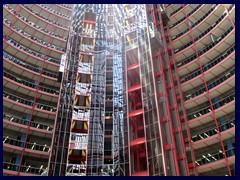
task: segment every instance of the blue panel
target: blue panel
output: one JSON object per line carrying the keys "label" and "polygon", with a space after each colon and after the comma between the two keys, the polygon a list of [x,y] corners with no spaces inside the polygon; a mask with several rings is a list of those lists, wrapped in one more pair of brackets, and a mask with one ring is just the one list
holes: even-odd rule
{"label": "blue panel", "polygon": [[219,118],[220,122],[220,129],[221,131],[225,131],[227,128],[225,124],[226,124],[225,118],[223,117],[221,117]]}
{"label": "blue panel", "polygon": [[209,64],[205,64],[204,66],[203,64],[203,70],[206,71],[209,69]]}
{"label": "blue panel", "polygon": [[26,117],[24,124],[27,125],[30,119],[31,115],[29,114],[27,114]]}
{"label": "blue panel", "polygon": [[32,115],[28,114],[26,116],[26,120],[29,121],[31,116]]}
{"label": "blue panel", "polygon": [[[227,129],[226,124],[225,126],[226,122],[224,116],[219,118],[220,122],[220,130],[223,131]],[[230,138],[226,140],[227,145],[227,149],[232,149],[233,147],[232,143]],[[213,102],[217,104],[215,104],[215,108],[219,108],[220,107],[219,103],[217,103],[215,102],[219,102],[219,98],[215,97],[214,99],[213,97]],[[227,152],[230,154],[228,155],[233,155],[233,152],[231,151]]]}
{"label": "blue panel", "polygon": [[18,165],[20,164],[20,160],[21,156],[22,155],[18,154],[16,159],[15,164]]}
{"label": "blue panel", "polygon": [[230,138],[226,140],[227,146],[228,151],[229,150],[226,154],[228,154],[228,156],[230,156],[234,155],[232,142]]}
{"label": "blue panel", "polygon": [[213,104],[214,108],[215,109],[216,109],[220,107],[220,104],[216,102],[219,102],[219,98],[215,97],[214,99],[213,97],[213,101],[214,105]]}
{"label": "blue panel", "polygon": [[[214,88],[216,85],[214,81],[213,83],[209,84],[208,87],[210,89]],[[214,97],[214,99],[215,99],[215,98]]]}
{"label": "blue panel", "polygon": [[22,144],[21,145],[22,148],[26,137],[26,134],[24,133],[22,133],[21,140]]}
{"label": "blue panel", "polygon": [[[23,147],[24,142],[26,137],[26,133],[22,133],[21,140],[20,139],[21,142],[20,147]],[[17,154],[16,161],[15,160],[15,165],[19,165],[20,164],[21,156],[20,154]],[[18,169],[18,167],[17,166],[14,167],[15,169],[16,172]]]}

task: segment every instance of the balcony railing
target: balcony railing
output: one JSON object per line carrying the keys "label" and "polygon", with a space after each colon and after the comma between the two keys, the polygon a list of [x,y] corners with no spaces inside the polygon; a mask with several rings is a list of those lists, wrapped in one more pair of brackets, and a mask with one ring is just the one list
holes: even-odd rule
{"label": "balcony railing", "polygon": [[187,32],[191,29],[196,26],[201,22],[214,10],[217,5],[215,3],[208,11],[207,13],[206,13],[197,21],[185,30],[172,38],[172,40],[174,40],[179,37],[186,33]]}
{"label": "balcony railing", "polygon": [[183,9],[184,5],[182,6],[181,6],[175,10],[171,13],[169,14],[169,18],[171,16],[180,10]]}
{"label": "balcony railing", "polygon": [[24,7],[37,16],[38,16],[43,19],[49,22],[49,23],[53,23],[58,26],[68,29],[70,27],[62,24],[60,24],[60,23],[49,19],[45,16],[43,14],[39,14],[39,13],[34,11],[26,5],[23,4]]}
{"label": "balcony railing", "polygon": [[[212,128],[208,130],[203,131],[205,132],[199,133],[199,134],[192,137],[192,141],[195,142],[200,140],[205,139],[212,136],[216,134],[218,134],[217,128],[215,127],[216,128]],[[235,119],[233,120],[228,121],[230,122],[226,122],[226,123],[219,126],[220,132],[226,131],[227,130],[233,127],[235,127]]]}
{"label": "balcony railing", "polygon": [[[221,100],[220,100],[217,102],[213,104],[213,109],[215,110],[223,106],[228,103],[229,103],[234,100],[235,100],[235,93],[234,93],[230,95],[229,95]],[[212,107],[208,106],[203,109],[196,111],[195,112],[188,115],[188,120],[191,120],[195,118],[203,116],[203,115],[208,113],[211,112],[211,108]]]}
{"label": "balcony railing", "polygon": [[73,9],[71,7],[66,5],[67,4],[60,4],[60,5],[65,7],[71,10]]}
{"label": "balcony railing", "polygon": [[[204,55],[203,54],[211,49],[215,46],[222,40],[233,30],[233,26],[232,26],[227,30],[215,41],[203,48],[197,52],[198,54],[198,56]],[[190,57],[185,60],[182,60],[184,61],[178,63],[177,66],[178,68],[186,64],[187,64],[192,61],[196,59],[197,57],[196,53],[194,53],[194,54],[190,56]]]}
{"label": "balcony railing", "polygon": [[[33,82],[28,81],[24,79],[22,79],[6,72],[4,71],[3,70],[3,75],[8,78],[18,83],[22,84],[31,88],[37,89],[35,88],[37,88],[37,84],[36,84]],[[43,86],[39,86],[38,88],[41,92],[42,91],[52,94],[58,94],[58,91],[57,91],[53,89],[47,88]]]}
{"label": "balcony railing", "polygon": [[[207,82],[208,91],[209,90],[215,87],[228,79],[234,75],[235,75],[235,68],[231,70],[226,72],[226,73],[217,79],[211,80],[213,81]],[[191,99],[202,94],[206,92],[206,89],[204,84],[203,86],[202,86],[193,92],[187,95],[186,95],[184,99],[187,100]]]}
{"label": "balcony railing", "polygon": [[[39,151],[45,152],[49,152],[50,151],[50,147],[46,145],[41,145],[34,143],[26,142],[25,148],[28,149]],[[10,138],[8,136],[6,137],[3,136],[3,143],[6,144],[7,144],[19,147],[23,147],[24,145],[24,141],[22,141]]]}
{"label": "balcony railing", "polygon": [[235,4],[231,4],[228,9],[229,12],[234,6],[235,8]]}
{"label": "balcony railing", "polygon": [[3,116],[4,119],[9,121],[12,122],[20,124],[27,126],[28,126],[28,123],[30,127],[31,127],[44,130],[48,131],[52,131],[53,129],[53,128],[47,125],[39,123],[33,121],[29,122],[29,121],[25,119],[19,118],[13,116],[9,116],[4,114],[4,118]]}
{"label": "balcony railing", "polygon": [[40,4],[40,6],[47,10],[57,14],[61,16],[69,19],[69,21],[71,17],[61,13],[50,8],[45,6],[44,4]]}
{"label": "balcony railing", "polygon": [[[206,71],[222,61],[227,57],[233,52],[235,51],[235,45],[233,45],[233,46],[229,48],[226,52],[222,54],[214,60],[209,63],[203,65],[203,72],[207,72]],[[186,76],[181,79],[181,83],[183,83],[191,79],[192,79],[197,76],[201,74],[201,70],[199,69],[191,73],[186,75]]]}
{"label": "balcony railing", "polygon": [[[32,174],[41,175],[45,170],[46,169],[39,168],[28,166],[23,166],[23,164],[20,168],[20,172],[25,173]],[[13,171],[18,171],[19,167],[19,165],[14,164],[6,162],[3,162],[3,169]]]}
{"label": "balcony railing", "polygon": [[188,47],[192,45],[194,41],[195,42],[196,42],[210,32],[213,28],[217,26],[220,21],[227,15],[226,11],[215,23],[214,22],[212,26],[211,26],[198,36],[196,38],[195,37],[193,41],[191,41],[188,43],[179,48],[178,49],[177,53],[178,52],[179,52]]}
{"label": "balcony railing", "polygon": [[[199,166],[207,164],[221,160],[225,158],[224,154],[222,153],[224,152],[218,152],[220,153],[212,154],[214,155],[209,154],[205,156],[203,154],[203,158],[196,160],[196,165]],[[226,150],[225,153],[226,151],[226,157],[230,157],[235,155],[235,146],[234,148]]]}
{"label": "balcony railing", "polygon": [[199,51],[198,52],[199,57],[200,56],[210,49],[212,48],[219,42],[224,38],[234,29],[232,25],[228,30],[227,30],[214,42],[210,44],[206,47],[202,49]]}
{"label": "balcony railing", "polygon": [[194,12],[202,6],[204,6],[200,4],[197,6],[190,12],[185,16],[170,26],[171,29],[173,27],[185,20],[187,16],[188,17],[191,16]]}
{"label": "balcony railing", "polygon": [[55,37],[65,40],[66,40],[66,37],[61,36],[53,32],[51,32],[41,27],[30,21],[26,18],[22,16],[19,14],[17,14],[16,13],[16,11],[8,5],[6,4],[3,6],[5,7],[11,12],[14,14],[16,14],[16,15],[16,16],[26,22],[26,24],[30,24],[29,25],[34,27],[40,30],[41,31],[46,32],[44,33],[50,34],[50,33]]}
{"label": "balcony railing", "polygon": [[[8,37],[7,41],[12,45],[19,49],[20,49],[35,56],[39,58],[44,59],[44,54],[42,54],[32,50],[31,49],[24,46],[15,41],[9,37]],[[60,60],[45,56],[45,60],[58,64],[60,64]],[[6,36],[7,35],[3,34],[3,38],[6,38]]]}
{"label": "balcony railing", "polygon": [[3,17],[3,21],[10,26],[18,32],[22,34],[24,36],[34,41],[43,45],[43,46],[47,46],[46,45],[52,48],[53,49],[54,49],[65,52],[65,49],[55,45],[51,44],[48,44],[50,43],[44,41],[32,36],[26,32],[25,32],[16,26],[14,25],[8,20],[4,18]]}
{"label": "balcony railing", "polygon": [[[3,97],[13,100],[13,101],[18,102],[22,104],[24,104],[28,106],[33,106],[33,101],[25,99],[9,93],[5,92],[3,92]],[[35,107],[39,109],[45,110],[47,111],[56,112],[56,107],[44,105],[45,104],[36,103],[36,106]]]}
{"label": "balcony railing", "polygon": [[[26,62],[16,58],[7,53],[3,51],[3,57],[4,57],[13,62],[23,67],[38,73],[40,73],[41,69],[40,71],[40,68],[38,68],[29,64]],[[42,73],[47,76],[55,78],[58,78],[58,74],[56,73],[45,70],[43,70]]]}
{"label": "balcony railing", "polygon": [[[193,41],[190,41],[190,42],[181,47],[174,51],[176,53],[177,53],[186,48],[189,46],[191,46],[193,43]],[[194,39],[194,43],[195,42],[202,37],[208,33],[212,28],[211,27],[205,31],[200,35]],[[203,51],[205,52],[204,49],[202,50],[200,50],[199,56],[203,54],[203,53],[200,52]],[[208,46],[210,46],[215,43],[213,42]],[[223,36],[226,32],[222,34]],[[233,28],[231,30],[231,27],[229,33]],[[226,36],[228,34],[227,32]],[[223,37],[225,37],[224,35]],[[221,39],[223,39],[222,37]]]}

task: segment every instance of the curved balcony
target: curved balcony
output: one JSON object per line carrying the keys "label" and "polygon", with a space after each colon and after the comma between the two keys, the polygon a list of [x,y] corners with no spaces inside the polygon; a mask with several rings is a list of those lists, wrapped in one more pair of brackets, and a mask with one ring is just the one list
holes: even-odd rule
{"label": "curved balcony", "polygon": [[[16,12],[13,8],[6,4],[5,3],[4,8],[8,10],[9,13],[10,11],[11,15],[14,15],[15,14],[17,15],[15,16],[21,19],[25,24],[29,24],[42,31],[44,31],[44,32],[49,34],[50,32],[50,31],[45,29],[42,27],[41,27],[30,21],[23,16],[18,13],[17,14],[16,13]],[[60,35],[55,33],[56,32],[51,32],[51,34],[57,38],[59,38],[63,40],[66,40],[66,37]],[[6,19],[10,19],[12,18],[8,18]],[[23,29],[25,28],[20,28]]]}
{"label": "curved balcony", "polygon": [[[213,103],[213,110],[215,110],[216,117],[217,116],[217,112],[216,111],[219,109],[223,109],[221,108],[225,106],[225,105],[230,108],[229,111],[233,112],[231,111],[233,110],[230,104],[232,103],[230,102],[235,102],[235,93],[231,94],[226,97],[225,97],[219,101],[215,103]],[[206,115],[210,113],[212,113],[211,107],[209,106],[206,107],[200,110],[196,111],[192,113],[187,115],[188,120],[190,121],[197,118],[202,117],[202,118],[206,116],[203,115]],[[228,112],[229,113],[227,108],[224,109],[225,115]],[[223,113],[220,113],[219,116],[225,116],[221,114]]]}
{"label": "curved balcony", "polygon": [[[220,62],[226,61],[226,66],[222,66],[226,69],[230,68],[228,67],[229,63],[228,65],[229,62],[231,67],[233,64],[228,61],[228,57],[229,59],[230,57],[235,50],[235,43],[233,46],[228,49],[228,50],[224,52],[219,56],[215,59],[201,66],[204,68],[202,68],[203,72],[209,71],[211,68],[213,71],[212,67],[216,67],[216,68],[221,64]],[[194,78],[202,74],[200,69],[196,70],[194,70],[194,71],[188,74],[183,76],[180,80],[183,85],[184,85],[184,83],[191,80],[192,79],[196,79]],[[221,70],[219,74],[223,72]]]}
{"label": "curved balcony", "polygon": [[[167,6],[166,5],[165,9],[168,14],[172,14],[175,10],[177,8],[178,10],[178,7],[175,7],[180,5],[182,4],[171,4]],[[184,5],[185,5],[185,4],[184,3]]]}
{"label": "curved balcony", "polygon": [[[13,92],[23,94],[27,94],[29,98],[35,99],[34,98],[37,92],[36,85],[30,83],[17,78],[15,80],[19,81],[17,82],[6,77],[4,77],[3,80],[3,86]],[[38,98],[47,103],[56,104],[57,104],[58,99],[58,95],[49,93],[50,92],[44,92],[43,89],[45,90],[49,90],[47,88],[39,86],[38,93]],[[24,86],[23,84],[24,82]],[[30,87],[31,86],[33,87]]]}
{"label": "curved balcony", "polygon": [[44,4],[46,7],[52,9],[53,11],[57,11],[59,13],[64,14],[68,16],[71,16],[73,11],[73,9],[70,9],[65,7],[58,4]]}
{"label": "curved balcony", "polygon": [[57,47],[51,44],[43,42],[42,40],[38,41],[38,39],[30,35],[19,29],[20,32],[13,30],[17,27],[14,25],[11,26],[13,27],[12,29],[8,26],[6,24],[3,29],[4,33],[6,33],[6,35],[9,31],[9,29],[11,29],[10,33],[8,37],[8,38],[13,40],[17,39],[17,42],[21,44],[23,46],[36,52],[38,52],[41,54],[45,54],[46,51],[48,51],[48,56],[50,56],[57,59],[60,59],[62,54],[64,54],[64,52],[62,51]]}
{"label": "curved balcony", "polygon": [[[229,28],[215,41],[214,42],[210,41],[211,42],[207,44],[209,45],[204,45],[203,48],[202,48],[197,52],[199,57],[200,56],[203,55],[203,54],[211,49],[215,46],[226,37],[228,37],[228,35],[233,34],[234,34],[235,30],[232,26]],[[186,63],[184,62],[189,62],[190,58],[192,62],[192,60],[197,58],[197,55],[196,55],[194,47],[190,47],[186,49],[185,48],[182,52],[178,52],[175,54],[176,58],[179,57],[179,58],[188,57],[188,59],[183,61],[182,64]],[[229,44],[232,45],[232,43]],[[175,52],[177,51],[176,49]],[[189,55],[192,54],[194,55]],[[227,45],[226,47],[228,47]]]}
{"label": "curved balcony", "polygon": [[[173,23],[173,24],[170,25],[170,28],[174,28],[175,26],[179,24],[185,20],[186,20],[186,16],[185,16],[179,20],[178,21]],[[187,14],[187,17],[190,17],[193,13],[194,15],[194,11],[195,13],[199,8],[203,6],[203,5],[200,4],[196,6],[192,11]]]}
{"label": "curved balcony", "polygon": [[[10,152],[17,150],[21,151],[23,150],[24,142],[22,141],[10,138],[8,136],[4,137],[3,135],[3,146],[5,151],[12,151]],[[48,156],[50,151],[50,147],[46,145],[41,145],[34,143],[26,142],[25,149],[26,152]]]}
{"label": "curved balcony", "polygon": [[[212,59],[211,56],[215,56],[215,57],[219,55],[224,51],[234,44],[234,40],[235,34],[234,36],[235,30],[232,26],[227,30],[215,41],[209,44],[197,52],[199,57],[200,57],[200,61],[201,61],[203,65],[208,57],[209,60],[209,58]],[[179,68],[179,72],[180,71],[187,67],[187,69],[196,69],[196,66],[200,67],[199,66],[197,62],[197,56],[195,52],[195,50],[193,55],[185,54],[182,52],[175,55],[176,59],[176,61],[181,61],[178,59],[185,59],[182,61],[177,63],[177,67]]]}
{"label": "curved balcony", "polygon": [[171,4],[165,4],[165,8],[167,9]]}
{"label": "curved balcony", "polygon": [[[44,13],[44,15],[34,10],[32,7],[28,7],[28,3],[27,5],[24,4],[23,6],[33,13],[37,15],[38,16],[39,16],[50,23],[53,23],[61,28],[65,30],[68,30],[69,28],[69,26],[64,24],[62,24],[62,20],[64,19],[68,21],[72,20],[70,18],[72,17],[65,18],[68,16],[64,15],[66,16],[64,17],[62,13],[58,13],[58,12],[51,9],[50,10],[45,6],[43,4],[37,5],[40,7],[46,10],[44,11],[46,12],[47,10],[47,12],[52,14],[53,16],[57,16],[57,18],[51,18],[44,16],[46,13]],[[57,20],[60,16],[61,20],[59,23]],[[52,20],[54,19],[55,21]]]}
{"label": "curved balcony", "polygon": [[[36,85],[35,81],[26,80],[25,78],[21,77],[20,78],[13,75],[7,72],[3,71],[4,81],[4,87],[8,87],[10,89],[16,90],[17,88],[17,91],[24,94],[28,94],[30,96],[34,97],[37,89],[37,85]],[[49,98],[54,98],[56,103],[57,103],[57,99],[55,98],[58,98],[59,91],[40,85],[38,87],[38,92],[42,94],[41,100],[42,99],[49,101]],[[47,96],[42,96],[45,95]]]}
{"label": "curved balcony", "polygon": [[[39,176],[46,170],[44,169],[28,166],[23,166],[23,164],[20,168],[20,174],[18,175],[23,176]],[[14,164],[6,162],[3,162],[3,174],[16,175],[17,175],[17,170],[18,172],[19,165]]]}
{"label": "curved balcony", "polygon": [[230,15],[233,20],[234,24],[235,22],[235,4],[234,4],[229,7],[229,11]]}
{"label": "curved balcony", "polygon": [[[177,54],[182,52],[180,51],[186,51],[192,48],[193,48],[194,42],[196,43],[196,46],[199,46],[200,43],[205,44],[209,44],[209,43],[211,40],[210,35],[213,34],[218,34],[224,30],[228,27],[231,26],[231,22],[226,20],[225,20],[227,16],[226,17],[227,13],[225,12],[218,20],[213,23],[213,25],[212,25],[206,29],[206,27],[205,27],[203,32],[201,31],[199,31],[197,32],[201,34],[199,35],[192,40],[193,39],[189,38],[189,40],[185,40],[181,39],[181,41],[179,42],[177,47],[175,46],[174,46],[175,52]],[[182,41],[184,41],[184,43],[179,43]],[[190,36],[190,34],[188,35]],[[198,47],[197,49],[199,49]]]}
{"label": "curved balcony", "polygon": [[200,4],[188,4],[186,5],[185,5],[183,9],[180,12],[179,10],[177,14],[176,12],[176,15],[170,17],[170,24],[171,22],[170,28],[174,26],[171,25],[177,26],[176,25],[184,21],[186,18],[185,14],[187,14],[191,16],[194,13],[198,13],[197,9],[198,10],[201,6],[204,6]]}
{"label": "curved balcony", "polygon": [[[207,9],[209,10],[205,13],[204,13],[202,17],[197,20],[195,21],[197,22],[195,22],[189,26],[187,23],[181,25],[184,26],[185,26],[185,28],[183,27],[179,28],[182,30],[182,29],[186,29],[185,30],[181,32],[176,35],[173,34],[177,33],[173,30],[171,31],[173,44],[178,41],[180,37],[181,37],[182,40],[183,37],[180,36],[184,35],[188,35],[187,31],[188,32],[189,32],[191,28],[193,32],[194,32],[197,27],[203,26],[205,28],[206,26],[204,22],[205,22],[208,18],[210,22],[216,18],[216,17],[211,16],[210,14],[211,14],[217,10],[216,6],[217,7],[220,5],[215,4],[211,6],[212,7]],[[209,19],[211,18],[212,20]]]}
{"label": "curved balcony", "polygon": [[214,23],[219,16],[219,14],[221,15],[224,11],[225,10],[221,5],[213,4],[215,5],[209,4],[204,4],[202,8],[200,8],[191,16],[187,19],[182,22],[177,26],[175,28],[171,29],[171,34],[173,38],[173,46],[180,41],[186,42],[187,40],[191,39],[191,34],[189,34],[190,29],[192,30],[193,34],[200,34],[199,31],[203,32],[204,31],[206,27],[208,27]]}
{"label": "curved balcony", "polygon": [[[226,166],[225,161],[225,157],[223,153],[224,152],[219,152],[215,154],[212,154],[214,155],[209,154],[205,156],[203,154],[203,158],[199,159],[195,161],[197,166],[198,166],[197,168],[199,173],[206,172],[212,170],[218,169],[222,167]],[[226,150],[226,157],[227,155],[229,165],[234,164],[235,158],[235,146],[234,148]]]}
{"label": "curved balcony", "polygon": [[[34,55],[35,56],[40,57],[38,58],[44,59],[44,54],[40,53],[37,52],[32,50],[29,48],[24,46],[18,42],[9,37],[8,36],[7,42],[9,42],[9,44],[16,46],[16,47],[29,53]],[[58,65],[60,64],[60,60],[58,59],[53,58],[46,56],[45,59],[50,62],[56,63]],[[6,38],[6,36],[7,35],[3,34],[3,38]]]}
{"label": "curved balcony", "polygon": [[73,10],[71,6],[68,6],[64,4],[56,4],[54,5],[59,7],[57,7],[59,12],[62,13],[67,14],[71,14],[71,13]]}
{"label": "curved balcony", "polygon": [[[192,137],[192,140],[194,149],[198,149],[203,148],[207,146],[209,146],[216,143],[219,143],[220,141],[219,135],[216,127],[204,131],[204,132],[198,134]],[[224,124],[219,126],[220,133],[221,137],[221,140],[225,140],[231,138],[231,137],[235,137],[235,118],[234,120],[230,120],[230,121]]]}
{"label": "curved balcony", "polygon": [[65,4],[56,4],[62,6],[70,10],[71,12],[72,10],[72,6],[69,6]]}
{"label": "curved balcony", "polygon": [[[219,133],[218,132],[218,131],[216,127],[215,128],[211,128],[207,130],[204,130],[204,132],[199,133],[196,135],[195,135],[191,138],[192,142],[195,142],[200,141],[204,139],[206,139]],[[220,132],[223,132],[231,128],[235,127],[235,119],[233,119],[229,121],[224,124],[220,125],[219,128]]]}
{"label": "curved balcony", "polygon": [[[14,66],[18,67],[19,74],[23,74],[24,75],[23,71],[25,71],[27,73],[26,77],[32,78],[32,79],[37,80],[37,79],[40,75],[40,69],[32,65],[31,65],[24,61],[16,58],[5,52],[3,52],[4,64],[4,68],[8,69],[8,70],[12,69],[8,66],[8,63],[11,64],[10,66]],[[52,81],[56,82],[58,77],[58,75],[57,73],[48,71],[44,69],[42,72],[43,76],[41,77],[49,79],[43,81],[43,84],[46,81],[46,85],[47,83],[48,85],[48,80],[52,80]],[[35,75],[37,76],[33,78],[33,76]],[[51,84],[50,81],[49,84]],[[22,68],[22,72],[21,70]]]}
{"label": "curved balcony", "polygon": [[49,12],[52,13],[57,14],[57,16],[62,17],[60,18],[67,20],[65,21],[70,21],[71,20],[71,16],[67,16],[66,14],[63,14],[50,8],[46,6],[44,5],[46,4],[35,4],[38,6],[43,8]]}
{"label": "curved balcony", "polygon": [[[42,64],[45,58],[46,61],[45,62],[47,63],[45,68],[50,70],[53,71],[58,71],[59,69],[60,60],[45,56],[42,54],[32,50],[23,46],[17,42],[12,40],[9,37],[7,41],[4,41],[4,51],[14,56],[19,59],[23,59],[28,62],[31,63],[35,64],[37,66],[42,67]],[[5,39],[5,34],[4,37]]]}
{"label": "curved balcony", "polygon": [[[65,48],[60,47],[55,45],[53,45],[38,38],[32,36],[26,32],[22,30],[16,26],[12,24],[11,23],[10,21],[4,18],[3,20],[4,24],[3,33],[7,34],[10,28],[11,30],[12,28],[12,34],[11,32],[10,37],[14,39],[15,38],[20,38],[18,37],[19,35],[22,36],[24,38],[24,41],[23,40],[22,42],[24,46],[31,47],[33,50],[40,51],[41,53],[44,53],[44,51],[42,52],[41,51],[41,50],[46,48],[46,47],[50,48],[48,49],[55,52],[53,53],[59,53],[60,55],[64,53],[65,52]],[[25,40],[29,40],[27,41],[25,41]]]}
{"label": "curved balcony", "polygon": [[[203,26],[201,31],[198,26],[195,31],[198,31],[196,32],[192,32],[186,36],[183,37],[173,45],[175,50],[176,56],[181,53],[188,54],[190,53],[187,51],[194,51],[194,47],[196,46],[196,49],[203,49],[201,48],[207,45],[205,44],[211,44],[209,43],[213,42],[212,35],[214,35],[218,37],[226,31],[229,26],[231,26],[231,22],[228,20],[226,20],[227,16],[227,15],[226,11],[222,16],[215,21],[211,26],[206,29],[206,25],[204,28]],[[191,33],[193,34],[197,34],[198,36],[195,35],[195,39],[194,37],[193,41],[190,35]]]}
{"label": "curved balcony", "polygon": [[[25,99],[9,93],[5,92],[3,92],[3,96],[4,104],[3,102],[4,107],[5,107],[29,114],[31,114],[31,113],[33,106],[33,101]],[[32,114],[35,115],[46,118],[53,119],[55,118],[56,107],[46,105],[38,103],[36,103],[34,110],[37,111]]]}
{"label": "curved balcony", "polygon": [[[170,19],[171,17],[176,15],[182,11],[179,11],[185,7],[187,6],[184,4],[172,12],[170,13],[169,14]],[[177,14],[177,12],[178,12],[178,13]]]}
{"label": "curved balcony", "polygon": [[[232,89],[235,85],[235,68],[227,72],[218,78],[213,80],[214,81],[207,82],[207,86],[211,96],[213,98],[225,93],[226,92]],[[207,91],[207,90],[205,87],[205,85],[203,85],[193,92],[189,93],[185,93],[188,94],[184,96],[185,104],[187,109],[193,107],[198,106],[196,105],[201,104],[204,102],[208,100]]]}
{"label": "curved balcony", "polygon": [[[209,106],[209,109],[207,109],[209,112],[201,116],[195,118],[189,121],[188,120],[188,124],[190,128],[194,128],[199,127],[210,122],[213,122],[214,120],[214,115]],[[229,115],[230,114],[235,112],[235,100],[232,101],[215,110],[215,117],[218,118]]]}
{"label": "curved balcony", "polygon": [[4,5],[4,17],[7,19],[11,19],[15,16],[13,15],[16,14],[16,16],[16,20],[14,24],[21,29],[25,29],[28,33],[34,35],[32,36],[41,39],[46,42],[49,38],[53,38],[52,43],[53,44],[59,45],[60,43],[64,48],[66,41],[66,37],[61,36],[53,32],[51,32],[41,27],[30,21],[26,18],[22,16],[19,14],[17,14],[16,13],[16,11],[9,6],[8,5]]}
{"label": "curved balcony", "polygon": [[[53,128],[48,125],[40,123],[37,122],[33,120],[30,122],[25,119],[15,117],[15,116],[10,115],[6,115],[4,114],[3,120],[4,124],[4,128],[10,129],[10,130],[14,132],[14,131],[19,132],[25,132],[29,125],[30,127],[31,135],[41,136],[45,136],[44,137],[48,134],[50,135],[47,137],[51,138]],[[20,130],[23,129],[23,131]]]}
{"label": "curved balcony", "polygon": [[71,17],[72,16],[68,16],[65,14],[59,13],[59,12],[52,9],[48,7],[44,4],[27,4],[28,7],[37,13],[41,15],[43,15],[43,14],[49,19],[54,19],[54,16],[57,16],[57,18],[55,18],[56,23],[61,23],[61,25],[68,26],[70,25]]}
{"label": "curved balcony", "polygon": [[[189,81],[182,84],[181,83],[182,89],[183,93],[184,92],[185,100],[188,100],[195,97],[200,95],[206,91],[205,85],[205,81],[208,87],[208,84],[212,84],[208,88],[211,89],[218,85],[229,78],[235,74],[233,67],[235,66],[235,56],[232,56],[222,62],[215,67],[212,68],[208,70],[204,73],[194,78]],[[231,82],[229,80],[225,82],[227,83],[225,84],[229,84],[229,86],[233,86],[234,88],[234,82]],[[223,77],[222,81],[217,81],[217,79],[221,79],[221,77]],[[215,80],[217,84],[213,84],[213,83]],[[221,92],[227,92],[225,91],[218,91]],[[234,81],[234,78],[230,78],[233,80]],[[223,83],[220,87],[224,85]],[[228,89],[231,87],[227,87]]]}
{"label": "curved balcony", "polygon": [[[29,19],[30,19],[37,25],[49,31],[51,31],[53,28],[54,33],[63,37],[67,37],[69,29],[69,27],[65,25],[63,25],[55,21],[55,17],[54,16],[54,20],[50,19],[49,19],[45,16],[34,11],[26,5],[20,5],[21,9],[20,8],[19,13],[24,14],[28,13],[27,14],[29,15]],[[17,6],[17,4],[15,8],[16,10]],[[13,7],[14,9],[14,6]]]}

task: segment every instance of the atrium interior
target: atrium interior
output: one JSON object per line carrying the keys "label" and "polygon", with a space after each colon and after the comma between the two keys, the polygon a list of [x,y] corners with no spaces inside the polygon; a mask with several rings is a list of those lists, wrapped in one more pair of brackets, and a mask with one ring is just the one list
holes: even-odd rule
{"label": "atrium interior", "polygon": [[3,176],[235,176],[235,4],[3,4]]}

